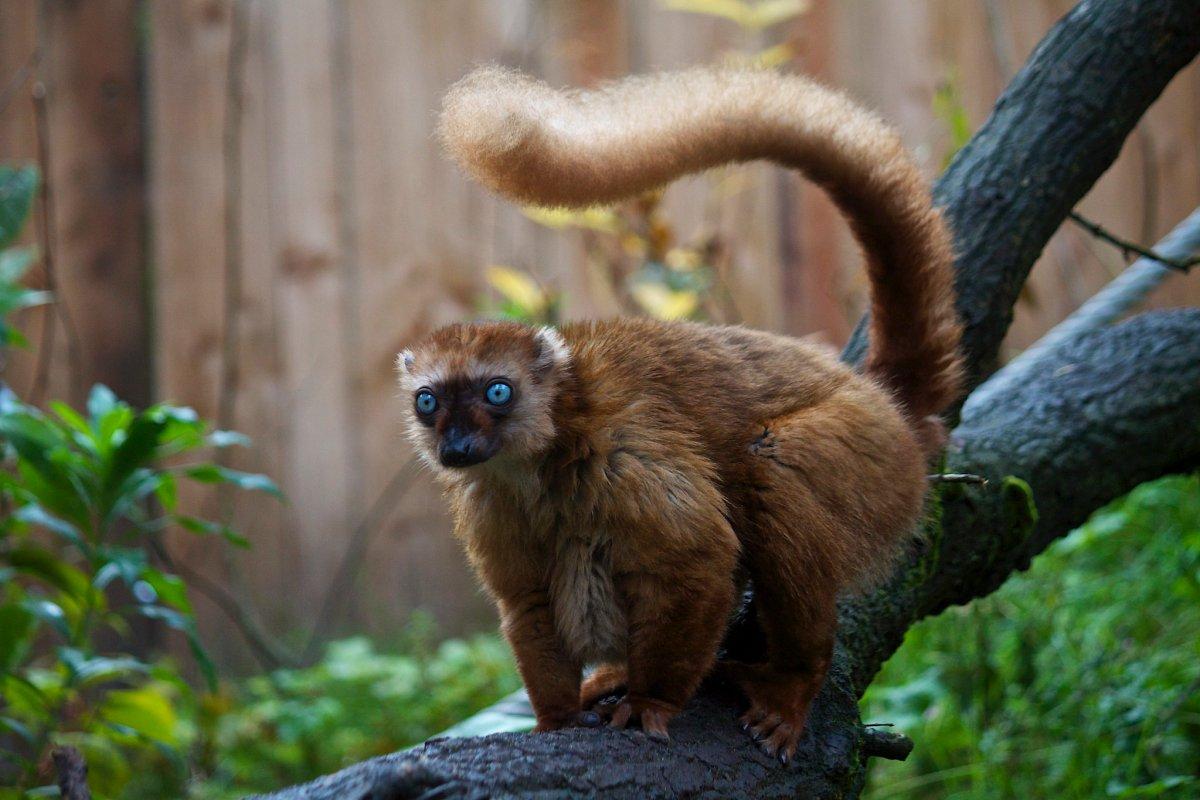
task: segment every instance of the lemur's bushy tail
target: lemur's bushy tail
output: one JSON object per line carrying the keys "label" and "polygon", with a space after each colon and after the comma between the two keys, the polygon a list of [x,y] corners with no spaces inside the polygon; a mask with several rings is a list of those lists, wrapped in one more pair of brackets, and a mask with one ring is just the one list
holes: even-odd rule
{"label": "lemur's bushy tail", "polygon": [[731,162],[766,159],[797,169],[828,192],[844,213],[865,253],[871,288],[870,348],[864,369],[890,388],[918,426],[957,399],[963,377],[959,349],[961,327],[954,309],[951,237],[940,215],[932,206],[929,187],[897,135],[885,122],[839,93],[799,76],[764,71],[700,69],[627,79],[594,91],[558,91],[513,71],[490,67],[475,71],[449,90],[441,116],[440,135],[448,151],[463,167],[490,188],[522,202],[554,206],[581,206],[616,201],[666,184],[683,175]]}

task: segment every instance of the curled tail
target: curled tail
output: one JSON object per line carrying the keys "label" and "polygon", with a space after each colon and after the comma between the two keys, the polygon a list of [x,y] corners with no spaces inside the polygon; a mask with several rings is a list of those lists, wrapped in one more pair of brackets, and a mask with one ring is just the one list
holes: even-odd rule
{"label": "curled tail", "polygon": [[932,204],[929,187],[897,135],[887,124],[843,95],[799,76],[763,71],[700,69],[628,79],[594,91],[558,91],[515,72],[492,67],[477,70],[453,87],[445,98],[439,133],[449,153],[476,178],[495,191],[528,204],[575,207],[616,201],[666,184],[683,175],[732,162],[766,159],[798,170],[829,193],[848,220],[865,254],[871,289],[870,345],[864,369],[895,393],[930,449],[938,443],[927,418],[941,412],[958,397],[963,376],[959,348],[961,329],[953,304],[953,257],[949,230]]}

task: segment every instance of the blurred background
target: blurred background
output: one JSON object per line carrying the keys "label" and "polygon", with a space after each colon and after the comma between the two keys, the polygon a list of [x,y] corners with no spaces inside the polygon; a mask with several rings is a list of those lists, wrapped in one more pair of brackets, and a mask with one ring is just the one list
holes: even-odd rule
{"label": "blurred background", "polygon": [[[29,344],[8,349],[2,379],[31,408],[56,400],[83,411],[98,382],[136,409],[164,400],[194,409],[214,429],[245,433],[251,445],[218,449],[214,473],[196,473],[167,504],[184,510],[157,538],[149,562],[183,577],[199,637],[221,679],[217,692],[169,688],[175,776],[197,797],[281,785],[427,736],[516,685],[493,616],[451,537],[445,506],[430,478],[415,467],[403,436],[392,361],[402,346],[441,323],[487,315],[546,321],[633,313],[737,322],[843,344],[863,308],[865,283],[849,233],[821,193],[783,170],[757,165],[717,171],[616,209],[570,214],[514,207],[473,186],[442,157],[432,133],[441,95],[479,62],[504,62],[557,84],[589,85],[632,72],[729,61],[808,73],[846,90],[893,121],[933,177],[986,117],[1003,86],[1051,25],[1073,4],[1068,0],[352,0],[6,0],[0,7],[0,159],[13,168],[36,164],[41,176],[18,245],[35,246],[24,285],[53,292],[53,301],[17,312],[11,320]],[[1107,560],[1067,558],[1040,583],[1035,567],[1021,596],[1042,598],[1027,609],[995,597],[937,620],[945,631],[920,628],[921,655],[902,653],[868,707],[918,739],[914,759],[881,775],[877,796],[1011,797],[997,781],[1023,756],[1005,687],[1068,670],[1038,668],[1036,654],[1065,620],[1041,592],[1072,569],[1100,570],[1082,585],[1131,587],[1111,571],[1129,569],[1132,543],[1165,526],[1177,532],[1148,567],[1184,570],[1147,585],[1165,605],[1194,597],[1200,520],[1195,479],[1179,479],[1109,513]],[[1200,71],[1193,65],[1172,82],[1079,210],[1115,233],[1150,245],[1200,203]],[[1164,791],[1184,791],[1187,773],[1170,771],[1197,752],[1200,710],[1166,693],[1134,721],[1152,735],[1166,717],[1182,726],[1163,757],[1145,737],[1133,740],[1137,765],[1119,756],[1103,775],[1094,752],[1056,751],[1037,756],[1071,778],[1054,797],[1115,795],[1166,780]],[[1049,244],[1020,301],[1005,352],[1018,353],[1124,268],[1126,254],[1069,225]],[[117,639],[148,663],[168,648],[188,681],[197,680],[184,638],[157,625],[137,624]],[[1171,672],[1138,666],[1166,692],[1195,679],[1196,640],[1175,629]],[[1153,623],[1137,635],[1097,628],[1075,667],[1137,641],[1163,655]],[[166,741],[157,729],[116,743],[110,796],[136,793],[134,741]],[[1156,291],[1151,305],[1197,305],[1200,283],[1178,274]],[[383,684],[398,692],[394,717],[377,720],[355,705]],[[1055,686],[1020,710],[1032,728],[1065,701]],[[416,723],[434,685],[462,690]],[[1095,748],[1123,707],[1077,737]],[[272,477],[286,503],[261,490],[260,474]],[[1100,686],[1078,692],[1090,703],[1106,702]],[[1194,604],[1181,617],[1198,633]]]}

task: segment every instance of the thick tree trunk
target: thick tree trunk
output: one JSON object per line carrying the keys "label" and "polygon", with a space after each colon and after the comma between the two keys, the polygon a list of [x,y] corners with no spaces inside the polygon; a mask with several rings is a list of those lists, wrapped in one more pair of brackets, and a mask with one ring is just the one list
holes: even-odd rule
{"label": "thick tree trunk", "polygon": [[[1047,359],[1037,377],[970,408],[953,433],[946,469],[985,475],[988,487],[941,486],[930,502],[930,520],[887,585],[872,595],[843,602],[836,663],[812,713],[800,752],[791,766],[782,767],[761,755],[735,723],[737,701],[711,686],[672,725],[672,742],[660,745],[636,732],[587,730],[435,740],[406,752],[372,760],[310,784],[276,793],[272,798],[389,798],[595,795],[618,797],[854,797],[861,789],[869,755],[903,755],[904,745],[861,724],[857,700],[916,619],[988,593],[1100,506],[1148,479],[1200,463],[1200,309],[1146,315],[1080,339]],[[954,228],[958,245],[960,309],[967,326],[965,346],[974,385],[992,371],[1019,291],[1037,255],[1071,208],[1114,160],[1127,134],[1173,76],[1200,51],[1199,0],[1086,0],[1055,26],[999,101],[992,116],[937,183],[936,194]],[[858,334],[845,353],[851,362],[860,358],[866,341]],[[755,637],[744,637],[730,647],[751,648]]]}

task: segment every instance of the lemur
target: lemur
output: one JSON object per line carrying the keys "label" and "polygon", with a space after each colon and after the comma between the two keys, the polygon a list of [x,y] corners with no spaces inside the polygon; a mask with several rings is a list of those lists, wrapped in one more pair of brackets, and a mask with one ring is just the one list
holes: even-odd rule
{"label": "lemur", "polygon": [[746,576],[752,579],[768,653],[764,662],[725,665],[749,700],[743,722],[768,754],[790,760],[832,658],[838,592],[859,590],[884,574],[923,510],[927,461],[944,443],[940,414],[960,394],[960,324],[954,309],[951,238],[926,182],[893,130],[849,98],[803,77],[766,71],[700,69],[625,80],[597,90],[561,92],[512,71],[494,67],[477,70],[448,91],[440,121],[440,136],[451,157],[486,186],[521,203],[575,207],[617,201],[717,165],[763,158],[798,170],[825,190],[842,210],[864,252],[870,283],[870,350],[859,373],[813,342],[737,327],[628,318],[539,327],[509,322],[456,323],[435,331],[399,355],[400,383],[412,402],[410,434],[420,455],[447,489],[457,535],[497,608],[542,731],[597,721],[593,706],[612,694],[610,725],[640,724],[645,733],[659,738],[711,669]]}

